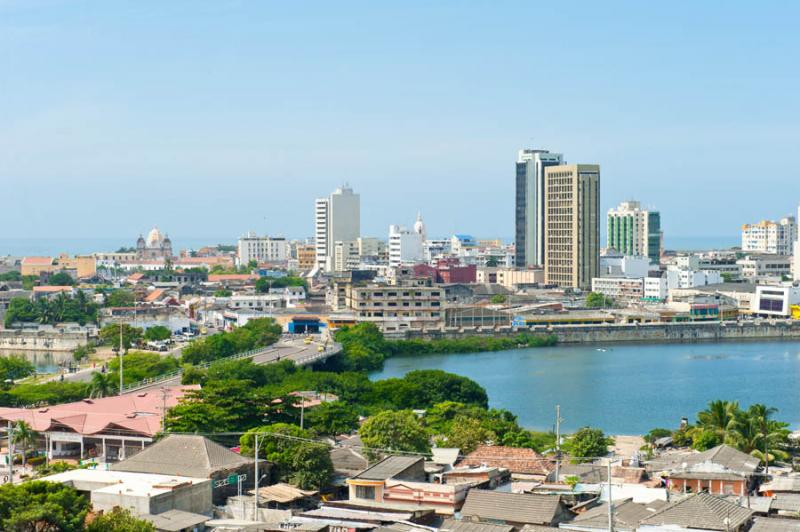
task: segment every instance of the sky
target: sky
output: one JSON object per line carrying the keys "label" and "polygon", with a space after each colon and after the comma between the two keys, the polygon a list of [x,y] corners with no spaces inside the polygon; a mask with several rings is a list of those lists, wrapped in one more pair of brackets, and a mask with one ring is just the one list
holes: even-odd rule
{"label": "sky", "polygon": [[800,199],[800,175],[796,159],[800,134],[798,2],[585,2],[437,1],[369,2],[0,0],[0,238],[78,238],[136,236],[155,225],[174,236],[234,239],[246,231],[303,238],[313,233],[313,202],[346,181],[361,195],[363,235],[385,237],[390,223],[411,225],[420,210],[431,235],[445,236],[458,231],[484,237],[512,237],[514,221],[514,164],[519,148],[536,147],[564,153],[568,162],[601,164],[601,211],[629,198],[660,210],[666,236],[738,235],[740,224],[795,213]]}

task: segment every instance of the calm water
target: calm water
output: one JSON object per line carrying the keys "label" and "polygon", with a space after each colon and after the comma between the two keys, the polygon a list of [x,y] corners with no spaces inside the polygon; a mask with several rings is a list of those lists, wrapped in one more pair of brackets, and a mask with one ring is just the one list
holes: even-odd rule
{"label": "calm water", "polygon": [[779,408],[778,418],[791,424],[794,429],[800,429],[800,342],[753,342],[749,343],[646,344],[603,346],[564,346],[466,354],[399,357],[387,360],[384,369],[371,375],[373,379],[399,377],[414,369],[440,369],[469,377],[487,389],[491,406],[508,409],[518,415],[522,426],[546,430],[553,426],[555,405],[560,403],[564,429],[571,430],[587,425],[597,426],[612,434],[642,434],[655,427],[676,427],[683,415],[693,421],[696,413],[713,399],[737,400],[743,405],[760,402]]}
{"label": "calm water", "polygon": [[60,367],[68,366],[73,359],[71,352],[57,352],[29,351],[17,352],[6,350],[0,350],[0,357],[5,357],[11,355],[19,355],[24,357],[28,360],[35,366],[37,373],[53,373],[58,371]]}

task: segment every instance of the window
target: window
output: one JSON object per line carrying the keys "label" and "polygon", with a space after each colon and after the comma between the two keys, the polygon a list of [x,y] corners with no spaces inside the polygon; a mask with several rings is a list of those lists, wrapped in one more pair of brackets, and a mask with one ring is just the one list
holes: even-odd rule
{"label": "window", "polygon": [[375,500],[375,488],[372,486],[356,486],[356,498],[362,499],[366,499]]}

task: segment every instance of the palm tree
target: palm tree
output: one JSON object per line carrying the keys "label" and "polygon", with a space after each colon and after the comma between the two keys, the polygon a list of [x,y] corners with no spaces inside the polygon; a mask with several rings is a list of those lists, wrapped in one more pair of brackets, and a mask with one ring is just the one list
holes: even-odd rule
{"label": "palm tree", "polygon": [[23,467],[25,467],[27,463],[27,452],[30,445],[34,444],[38,437],[38,433],[34,431],[28,423],[24,421],[18,421],[14,427],[13,432],[14,441],[22,447],[23,463]]}
{"label": "palm tree", "polygon": [[91,377],[90,392],[90,397],[100,398],[112,395],[114,390],[114,384],[112,380],[111,374],[108,373],[94,372]]}
{"label": "palm tree", "polygon": [[708,431],[713,432],[719,436],[722,441],[729,439],[733,428],[736,413],[740,411],[738,402],[734,401],[730,401],[716,400],[709,403],[707,409],[698,413],[697,418],[697,426],[702,429]]}
{"label": "palm tree", "polygon": [[775,458],[786,459],[788,454],[778,448],[785,443],[789,433],[788,424],[777,421],[771,418],[778,410],[773,407],[768,407],[763,404],[752,404],[746,412],[741,412],[737,415],[733,425],[733,439],[739,449],[759,458],[764,461],[767,475],[770,461]]}

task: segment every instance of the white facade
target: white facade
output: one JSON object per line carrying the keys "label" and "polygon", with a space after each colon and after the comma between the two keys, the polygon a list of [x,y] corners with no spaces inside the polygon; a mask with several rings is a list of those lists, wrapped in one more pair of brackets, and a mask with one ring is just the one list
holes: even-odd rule
{"label": "white facade", "polygon": [[654,300],[661,301],[666,300],[669,294],[669,290],[666,277],[662,276],[660,277],[648,277],[644,278],[644,298],[648,300]]}
{"label": "white facade", "polygon": [[424,260],[429,263],[430,263],[437,259],[450,254],[451,250],[451,243],[450,239],[429,239],[424,242]]}
{"label": "white facade", "polygon": [[774,255],[751,255],[737,261],[737,264],[741,266],[742,270],[742,277],[753,280],[760,279],[775,279],[779,280],[791,274],[792,258],[788,256]]}
{"label": "white facade", "polygon": [[785,285],[778,286],[766,285],[760,285],[756,287],[756,293],[753,304],[753,313],[764,316],[785,317],[791,316],[792,312],[791,306],[800,304],[800,287]]}
{"label": "white facade", "polygon": [[607,216],[607,240],[609,247],[616,249],[619,253],[641,256],[647,256],[650,261],[657,264],[663,247],[663,237],[660,225],[660,213],[641,208],[640,202],[631,200],[620,203],[618,207],[609,210]]}
{"label": "white facade", "polygon": [[327,242],[328,224],[328,209],[329,203],[327,198],[320,198],[315,201],[315,235],[316,257],[317,264],[319,268],[324,268],[328,254]]}
{"label": "white facade", "polygon": [[616,277],[639,278],[646,277],[650,268],[650,261],[648,257],[644,256],[625,256],[618,254],[609,254],[600,256],[600,277]]}
{"label": "white facade", "polygon": [[424,249],[425,237],[425,227],[419,215],[412,231],[400,225],[390,225],[388,239],[389,264],[392,268],[403,264],[415,264],[423,262],[425,259]]}
{"label": "white facade", "polygon": [[359,248],[358,241],[337,241],[334,243],[333,254],[329,261],[328,271],[342,272],[357,269],[359,264]]}
{"label": "white facade", "polygon": [[337,242],[356,242],[360,236],[360,196],[347,186],[338,188],[327,198],[316,199],[315,207],[315,231],[317,250],[317,261],[319,266],[329,271],[334,268],[334,247]]}
{"label": "white facade", "polygon": [[266,236],[260,237],[253,233],[249,233],[238,240],[238,256],[240,264],[246,264],[253,260],[257,262],[284,262],[288,260],[288,244],[285,238],[274,238]]}
{"label": "white facade", "polygon": [[794,243],[798,237],[797,220],[792,216],[787,216],[776,222],[765,220],[755,224],[747,224],[742,226],[742,251],[748,252],[783,255],[791,255]]}
{"label": "white facade", "polygon": [[666,278],[668,289],[679,288],[693,288],[701,286],[705,286],[711,284],[717,284],[722,282],[721,274],[717,271],[709,270],[693,270],[681,269],[670,266],[666,272]]}
{"label": "white facade", "polygon": [[614,277],[599,277],[592,279],[592,292],[600,293],[612,299],[617,302],[630,303],[640,301],[644,296],[644,278]]}

